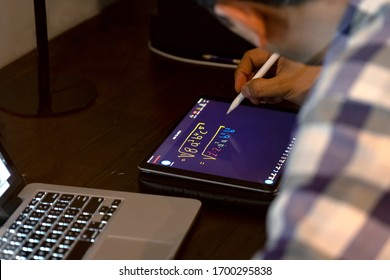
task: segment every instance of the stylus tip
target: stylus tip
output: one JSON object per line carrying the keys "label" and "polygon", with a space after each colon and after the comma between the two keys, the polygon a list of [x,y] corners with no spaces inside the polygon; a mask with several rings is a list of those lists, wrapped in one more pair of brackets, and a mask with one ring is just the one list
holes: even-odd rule
{"label": "stylus tip", "polygon": [[234,110],[235,108],[235,106],[230,106],[229,109],[228,109],[226,114],[228,114]]}

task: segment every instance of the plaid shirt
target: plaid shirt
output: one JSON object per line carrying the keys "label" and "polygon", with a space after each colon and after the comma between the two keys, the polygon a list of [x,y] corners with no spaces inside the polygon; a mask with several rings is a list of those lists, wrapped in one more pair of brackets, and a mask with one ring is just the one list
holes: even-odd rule
{"label": "plaid shirt", "polygon": [[253,258],[278,259],[390,259],[390,0],[351,0],[350,4],[329,51],[319,80],[300,112],[296,143],[281,185],[281,193],[271,206],[267,221],[268,239],[265,249],[257,254]]}

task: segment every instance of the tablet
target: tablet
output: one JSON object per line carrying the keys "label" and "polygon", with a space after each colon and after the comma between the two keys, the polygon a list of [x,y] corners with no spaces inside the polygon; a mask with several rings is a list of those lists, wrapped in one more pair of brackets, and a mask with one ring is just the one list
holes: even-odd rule
{"label": "tablet", "polygon": [[187,112],[143,161],[139,165],[142,175],[142,181],[162,189],[167,189],[175,187],[175,191],[191,192],[193,197],[197,192],[222,194],[226,197],[232,196],[239,196],[246,193],[248,199],[254,195],[258,197],[271,198],[277,193],[279,182],[286,162],[296,139],[292,136],[296,120],[297,110],[289,110],[269,105],[254,106],[248,103],[242,104],[231,113],[226,114],[232,100],[213,96],[200,96]]}

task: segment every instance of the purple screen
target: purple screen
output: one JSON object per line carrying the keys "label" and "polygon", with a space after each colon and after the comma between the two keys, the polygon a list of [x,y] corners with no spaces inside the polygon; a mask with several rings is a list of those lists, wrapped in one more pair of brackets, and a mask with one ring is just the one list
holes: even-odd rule
{"label": "purple screen", "polygon": [[280,174],[286,160],[295,141],[291,136],[296,117],[296,113],[242,105],[227,116],[226,112],[230,104],[222,101],[201,98],[188,114],[176,127],[165,141],[159,147],[149,159],[148,163],[220,176],[271,185],[275,183]]}

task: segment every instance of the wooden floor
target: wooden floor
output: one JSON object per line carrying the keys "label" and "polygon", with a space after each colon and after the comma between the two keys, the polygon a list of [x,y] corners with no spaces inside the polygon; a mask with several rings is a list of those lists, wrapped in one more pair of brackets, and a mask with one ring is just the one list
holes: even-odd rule
{"label": "wooden floor", "polygon": [[[167,59],[150,52],[148,48],[148,36],[149,12],[152,1],[129,1],[123,0],[106,9],[102,14],[82,24],[50,42],[50,58],[52,75],[73,75],[88,81],[97,87],[98,97],[95,103],[81,111],[59,116],[42,118],[16,116],[5,112],[0,112],[0,126],[1,140],[9,152],[28,182],[42,182],[135,192],[140,192],[137,181],[138,170],[137,166],[166,131],[182,114],[199,94],[204,93],[234,97],[233,82],[233,70],[213,67],[188,64]],[[253,211],[208,205],[204,205],[198,218],[177,256],[178,259],[246,259],[263,246],[265,235],[264,223],[266,210]],[[34,70],[36,55],[34,51],[0,71],[0,84]]]}

